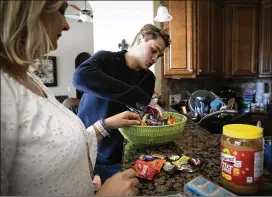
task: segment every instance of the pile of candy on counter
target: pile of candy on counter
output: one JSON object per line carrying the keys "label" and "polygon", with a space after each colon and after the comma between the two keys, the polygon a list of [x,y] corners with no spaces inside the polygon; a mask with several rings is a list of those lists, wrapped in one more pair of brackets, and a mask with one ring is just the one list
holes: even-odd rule
{"label": "pile of candy on counter", "polygon": [[149,180],[153,180],[153,179],[156,175],[160,173],[161,169],[170,174],[172,174],[178,171],[187,172],[193,172],[195,167],[197,167],[201,165],[202,164],[199,158],[193,157],[191,158],[185,155],[172,155],[168,157],[163,156],[165,155],[155,154],[152,154],[148,155],[140,155],[139,159],[135,162],[132,168],[136,171],[136,175],[137,177]]}

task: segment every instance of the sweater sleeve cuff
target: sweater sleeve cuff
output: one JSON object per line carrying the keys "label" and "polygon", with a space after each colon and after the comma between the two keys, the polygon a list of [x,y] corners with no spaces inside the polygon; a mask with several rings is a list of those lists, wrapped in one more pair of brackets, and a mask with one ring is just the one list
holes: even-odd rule
{"label": "sweater sleeve cuff", "polygon": [[96,133],[93,126],[91,126],[86,129],[87,133],[87,140],[89,151],[90,156],[93,168],[94,169],[96,161],[97,153],[97,148],[98,144],[97,140]]}

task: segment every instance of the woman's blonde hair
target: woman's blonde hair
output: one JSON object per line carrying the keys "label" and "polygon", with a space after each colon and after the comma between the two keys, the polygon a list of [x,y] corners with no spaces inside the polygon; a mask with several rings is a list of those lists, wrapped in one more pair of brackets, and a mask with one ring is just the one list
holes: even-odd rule
{"label": "woman's blonde hair", "polygon": [[0,45],[0,56],[9,62],[17,66],[12,66],[10,65],[7,69],[15,73],[19,70],[27,70],[29,66],[33,63],[34,59],[41,59],[41,57],[49,52],[52,48],[52,44],[44,26],[42,19],[42,14],[56,11],[60,8],[64,1],[50,0],[39,1],[31,0],[17,0],[15,1],[0,1],[0,28],[1,32],[0,37],[1,40]]}

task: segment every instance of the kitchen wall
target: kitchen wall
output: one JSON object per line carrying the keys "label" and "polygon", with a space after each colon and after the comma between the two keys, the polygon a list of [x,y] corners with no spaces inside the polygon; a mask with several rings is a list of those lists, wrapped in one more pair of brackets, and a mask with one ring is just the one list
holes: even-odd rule
{"label": "kitchen wall", "polygon": [[188,97],[184,92],[185,89],[192,93],[197,90],[202,89],[204,89],[216,92],[220,91],[221,86],[222,87],[232,87],[236,92],[237,96],[241,96],[241,93],[242,95],[244,89],[248,87],[254,87],[256,82],[263,82],[268,84],[269,86],[268,91],[272,93],[272,80],[270,79],[163,79],[161,80],[162,86],[162,99],[165,104],[169,104],[169,95],[172,94],[181,94],[181,99],[187,99]]}
{"label": "kitchen wall", "polygon": [[[159,1],[89,1],[90,4],[94,11],[94,20],[93,25],[94,33],[94,52],[101,50],[119,51],[118,45],[124,38],[129,45],[133,42],[134,37],[145,24],[154,24],[153,19],[159,5]],[[157,78],[156,82],[156,86],[155,90],[161,93],[161,64],[159,61],[149,69],[154,72]],[[155,25],[159,26],[160,24],[156,23]]]}
{"label": "kitchen wall", "polygon": [[76,91],[72,84],[72,76],[75,69],[75,59],[77,55],[83,52],[86,52],[92,55],[94,50],[93,49],[93,23],[77,23],[77,20],[71,19],[67,19],[70,26],[70,30],[62,33],[62,37],[59,39],[58,43],[59,47],[48,55],[57,56],[57,73],[58,87],[49,87],[50,91],[56,96],[63,95],[67,95],[70,97],[76,97]]}

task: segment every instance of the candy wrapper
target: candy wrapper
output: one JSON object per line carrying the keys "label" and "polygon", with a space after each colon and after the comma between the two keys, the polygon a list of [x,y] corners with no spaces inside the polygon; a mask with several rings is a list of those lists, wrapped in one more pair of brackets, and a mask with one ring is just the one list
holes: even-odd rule
{"label": "candy wrapper", "polygon": [[149,108],[150,106],[150,109],[155,111],[156,109],[156,114],[153,115],[156,117],[162,117],[163,113],[163,109],[156,103],[157,102],[151,101],[148,106]]}
{"label": "candy wrapper", "polygon": [[166,156],[159,154],[154,153],[150,154],[154,157],[155,157],[159,159],[165,159],[166,157]]}
{"label": "candy wrapper", "polygon": [[187,164],[184,164],[179,167],[177,167],[177,170],[184,172],[191,172],[189,173],[193,172],[193,170],[191,166]]}
{"label": "candy wrapper", "polygon": [[[147,106],[138,106],[140,104],[137,104],[137,106],[139,110],[142,110],[137,113],[141,114],[141,126],[155,126],[172,125],[176,123],[176,122],[175,118],[173,116],[167,117],[163,117],[163,111],[161,107],[154,102],[149,102],[151,103]],[[135,110],[131,107],[127,106],[131,111],[136,111],[136,108]]]}
{"label": "candy wrapper", "polygon": [[164,155],[162,155],[153,153],[149,155],[141,154],[139,157],[139,159],[145,161],[152,161],[156,159],[162,159],[162,160],[166,158]]}
{"label": "candy wrapper", "polygon": [[167,158],[171,161],[176,161],[181,158],[180,157],[179,155],[178,155],[172,155]]}
{"label": "candy wrapper", "polygon": [[170,116],[167,120],[167,124],[170,125],[172,125],[176,123],[176,122],[173,116]]}
{"label": "candy wrapper", "polygon": [[145,162],[147,161],[137,160],[133,166],[132,168],[136,171],[136,175],[137,177],[149,180],[153,180],[154,176],[158,174],[159,172],[155,166],[151,163]]}
{"label": "candy wrapper", "polygon": [[157,158],[151,155],[147,155],[141,154],[139,157],[140,160],[145,161],[152,161],[156,159]]}
{"label": "candy wrapper", "polygon": [[149,115],[148,113],[147,113],[143,115],[142,122],[144,122],[145,123]]}
{"label": "candy wrapper", "polygon": [[200,159],[196,157],[192,157],[189,161],[189,165],[190,164],[194,166],[200,166],[201,164],[201,163]]}
{"label": "candy wrapper", "polygon": [[149,161],[146,163],[150,163],[159,173],[161,169],[162,168],[166,161],[167,160],[161,159],[156,159],[152,161]]}
{"label": "candy wrapper", "polygon": [[171,163],[177,167],[179,167],[184,164],[188,164],[188,162],[190,158],[190,157],[183,155],[176,161],[175,161]]}
{"label": "candy wrapper", "polygon": [[170,163],[172,162],[166,162],[163,167],[163,170],[168,173],[170,174],[174,174],[176,171],[177,167],[172,164]]}

